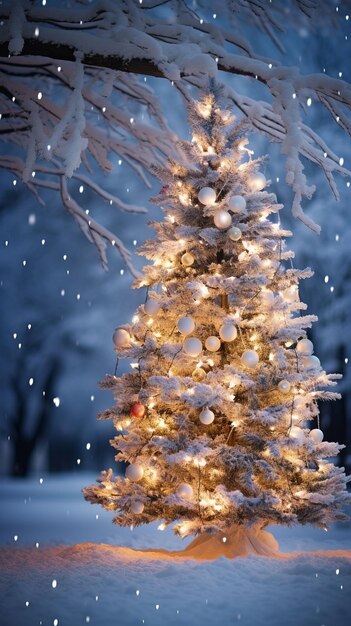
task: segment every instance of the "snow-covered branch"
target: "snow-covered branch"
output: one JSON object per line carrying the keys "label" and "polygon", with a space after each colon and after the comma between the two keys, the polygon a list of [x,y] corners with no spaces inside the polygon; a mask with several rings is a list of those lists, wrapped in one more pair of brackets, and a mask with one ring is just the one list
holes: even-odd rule
{"label": "snow-covered branch", "polygon": [[[307,99],[318,102],[349,137],[351,133],[351,87],[347,82],[321,74],[302,75],[297,68],[282,65],[275,59],[255,53],[254,46],[244,37],[245,25],[259,29],[269,37],[280,51],[285,50],[280,35],[285,29],[287,9],[289,13],[289,27],[318,28],[322,20],[334,20],[336,11],[328,0],[291,0],[283,5],[262,0],[226,0],[221,3],[217,21],[209,18],[212,9],[208,0],[197,0],[196,11],[177,1],[95,0],[91,2],[72,2],[68,7],[37,6],[24,0],[4,2],[0,9],[0,101],[1,109],[0,138],[20,151],[24,166],[17,170],[27,185],[39,187],[31,178],[31,172],[54,159],[59,163],[60,181],[86,169],[88,179],[92,180],[94,163],[104,174],[112,171],[114,154],[124,159],[149,186],[147,174],[172,154],[176,138],[169,128],[157,96],[145,81],[145,75],[171,80],[180,94],[188,98],[189,86],[206,87],[210,76],[220,84],[225,73],[241,77],[242,93],[227,80],[225,89],[235,108],[248,118],[255,129],[280,145],[286,161],[286,181],[294,191],[293,214],[318,232],[318,226],[303,213],[302,204],[303,198],[310,198],[314,191],[304,172],[304,161],[310,161],[322,169],[336,199],[338,192],[334,174],[351,175],[340,159],[312,127],[306,106]],[[258,101],[246,95],[252,86],[254,94],[258,84],[262,95]],[[106,199],[108,193],[97,184],[93,190]],[[114,203],[123,210],[127,210],[123,200]],[[2,167],[6,167],[6,158],[1,160]],[[143,111],[143,120],[137,115]]]}

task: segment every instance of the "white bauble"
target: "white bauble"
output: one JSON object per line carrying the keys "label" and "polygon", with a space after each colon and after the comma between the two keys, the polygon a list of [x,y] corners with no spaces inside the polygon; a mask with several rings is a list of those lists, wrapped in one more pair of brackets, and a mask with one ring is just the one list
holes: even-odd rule
{"label": "white bauble", "polygon": [[281,380],[278,385],[278,388],[280,392],[285,394],[289,393],[291,386],[288,380]]}
{"label": "white bauble", "polygon": [[250,187],[253,191],[261,191],[266,185],[266,178],[263,173],[259,172],[257,172],[251,176],[248,182],[248,183]]}
{"label": "white bauble", "polygon": [[211,336],[206,339],[205,346],[208,351],[214,352],[218,351],[221,345],[221,343],[218,337],[214,336]]}
{"label": "white bauble", "polygon": [[177,327],[180,333],[184,335],[188,335],[192,333],[194,331],[195,327],[195,323],[191,317],[186,316],[181,318],[180,318],[177,323]]}
{"label": "white bauble", "polygon": [[320,443],[322,442],[324,438],[324,434],[323,431],[317,428],[316,429],[312,429],[309,434],[309,435],[316,443]]}
{"label": "white bauble", "polygon": [[240,228],[234,226],[229,229],[228,234],[229,238],[233,241],[239,241],[242,235],[242,232]]}
{"label": "white bauble", "polygon": [[219,335],[223,342],[232,342],[237,336],[237,329],[235,325],[230,323],[225,323],[220,327],[219,331]]}
{"label": "white bauble", "polygon": [[225,229],[229,227],[231,225],[232,221],[231,215],[226,211],[222,209],[219,209],[214,215],[214,223],[217,228],[221,229]]}
{"label": "white bauble", "polygon": [[125,474],[126,478],[127,478],[132,481],[138,481],[143,477],[144,473],[143,467],[140,465],[136,463],[131,463],[126,469]]}
{"label": "white bauble", "polygon": [[210,425],[214,420],[215,416],[213,412],[209,409],[208,408],[204,408],[201,412],[199,416],[199,419],[202,424],[206,425]]}
{"label": "white bauble", "polygon": [[310,356],[303,357],[303,366],[307,369],[319,369],[321,366],[320,361],[318,357],[314,355],[310,355]]}
{"label": "white bauble", "polygon": [[274,294],[272,290],[264,288],[261,292],[261,298],[263,303],[267,305],[268,305],[274,302]]}
{"label": "white bauble", "polygon": [[123,348],[128,347],[130,346],[131,338],[129,332],[124,329],[120,328],[117,328],[114,333],[113,336],[113,341],[116,348]]}
{"label": "white bauble", "polygon": [[234,195],[229,199],[228,204],[228,209],[235,213],[237,213],[244,212],[246,208],[246,201],[244,197],[239,195]]}
{"label": "white bauble", "polygon": [[304,432],[300,427],[296,426],[292,426],[290,430],[289,436],[296,441],[296,442],[301,443],[304,441],[305,436]]}
{"label": "white bauble", "polygon": [[255,368],[257,365],[259,361],[259,357],[258,353],[254,350],[249,349],[244,351],[241,357],[241,360],[243,364],[247,367],[251,368]]}
{"label": "white bauble", "polygon": [[296,350],[299,354],[312,355],[314,347],[312,342],[308,339],[303,339],[299,341],[298,342],[296,346]]}
{"label": "white bauble", "polygon": [[161,306],[160,302],[152,298],[149,298],[144,305],[144,310],[147,315],[151,316],[157,314]]}
{"label": "white bauble", "polygon": [[193,497],[193,489],[190,484],[185,483],[181,483],[178,488],[177,491],[178,496],[183,497],[181,498],[189,499]]}
{"label": "white bauble", "polygon": [[298,291],[296,285],[293,285],[286,289],[285,289],[283,293],[283,297],[286,302],[293,302],[297,299],[298,295]]}
{"label": "white bauble", "polygon": [[185,353],[192,357],[197,357],[202,351],[202,347],[203,349],[202,343],[198,338],[194,337],[187,337],[184,341],[183,345],[183,349]]}
{"label": "white bauble", "polygon": [[198,198],[200,202],[204,205],[208,206],[214,204],[216,200],[216,194],[215,190],[209,187],[205,187],[200,190],[200,191],[198,195]]}
{"label": "white bauble", "polygon": [[194,263],[195,259],[193,255],[191,253],[187,252],[182,255],[181,260],[182,265],[186,267],[190,267]]}
{"label": "white bauble", "polygon": [[137,514],[141,514],[144,510],[144,505],[143,503],[139,501],[136,501],[132,503],[130,509],[132,513]]}

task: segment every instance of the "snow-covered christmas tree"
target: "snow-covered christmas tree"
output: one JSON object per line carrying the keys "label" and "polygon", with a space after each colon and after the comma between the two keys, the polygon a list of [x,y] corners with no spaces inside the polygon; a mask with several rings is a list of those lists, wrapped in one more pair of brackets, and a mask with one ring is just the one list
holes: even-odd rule
{"label": "snow-covered christmas tree", "polygon": [[246,138],[247,123],[236,120],[216,87],[189,105],[189,117],[193,135],[191,141],[181,143],[183,162],[170,161],[155,172],[164,185],[154,201],[163,207],[165,221],[153,224],[157,237],[143,245],[140,253],[151,261],[134,286],[147,289],[147,298],[130,323],[115,330],[114,339],[118,358],[131,359],[132,372],[119,376],[107,376],[102,386],[113,391],[116,405],[98,416],[102,419],[112,419],[118,434],[111,443],[118,451],[116,460],[128,462],[125,477],[114,477],[112,470],[102,472],[96,484],[83,490],[87,500],[117,512],[113,522],[126,527],[161,520],[161,529],[174,522],[173,530],[181,536],[200,535],[187,550],[196,557],[205,552],[234,554],[256,551],[266,555],[277,549],[272,536],[261,529],[270,524],[312,524],[323,527],[329,522],[347,518],[341,509],[348,499],[345,471],[332,463],[342,446],[324,441],[319,421],[318,400],[336,400],[339,395],[330,389],[339,375],[325,373],[305,332],[317,318],[303,313],[307,306],[299,300],[298,281],[311,277],[312,271],[294,269],[284,239],[292,234],[280,227],[277,197],[266,191],[267,181],[259,170],[262,159],[254,160]]}

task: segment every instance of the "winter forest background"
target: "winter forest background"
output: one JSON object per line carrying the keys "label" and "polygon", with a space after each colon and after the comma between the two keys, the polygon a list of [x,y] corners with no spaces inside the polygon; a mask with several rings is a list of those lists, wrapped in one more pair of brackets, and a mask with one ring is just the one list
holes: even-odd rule
{"label": "winter forest background", "polygon": [[[45,187],[39,191],[46,205],[40,204],[20,178],[5,167],[5,157],[15,156],[18,146],[5,141],[1,148],[0,224],[1,240],[0,282],[1,292],[0,377],[1,381],[1,418],[0,471],[1,475],[26,475],[30,473],[93,470],[114,466],[113,451],[109,444],[113,431],[112,425],[96,421],[96,414],[112,404],[112,398],[96,386],[106,372],[114,372],[115,361],[111,336],[115,327],[129,320],[145,294],[131,290],[132,277],[118,253],[113,247],[107,249],[109,271],[104,271],[94,247],[84,237],[68,212],[63,210],[60,195]],[[304,164],[309,183],[317,186],[311,200],[303,203],[306,214],[322,227],[320,236],[291,216],[292,192],[285,182],[285,172],[279,146],[258,133],[251,133],[250,144],[256,155],[270,155],[264,171],[284,209],[281,214],[283,225],[292,228],[297,267],[311,266],[316,275],[303,287],[302,300],[308,304],[308,311],[319,315],[319,322],[313,327],[315,350],[326,371],[341,372],[344,377],[339,387],[343,400],[322,406],[321,422],[327,440],[345,442],[350,450],[351,426],[351,379],[349,359],[351,295],[350,238],[350,178],[336,175],[341,201],[335,201],[322,170],[306,160]],[[330,3],[336,14],[332,21],[319,19],[315,29],[302,16],[297,22],[287,15],[286,32],[278,35],[286,50],[282,53],[269,33],[248,20],[241,23],[241,34],[254,44],[257,53],[300,68],[302,74],[326,72],[329,76],[351,82],[350,55],[350,26],[347,3]],[[116,234],[133,253],[133,265],[140,269],[144,263],[134,252],[141,243],[152,235],[146,221],[161,218],[160,210],[148,201],[160,185],[149,173],[145,174],[148,184],[123,155],[109,154],[111,173],[105,174],[95,164],[89,178],[123,202],[147,208],[146,214],[127,213],[111,206],[77,177],[69,180],[71,196],[100,223]],[[183,97],[168,79],[140,74],[138,78],[148,86],[172,133],[183,138],[189,138]],[[351,143],[340,126],[318,102],[306,97],[305,116],[348,169],[351,163]],[[127,102],[122,89],[112,95],[114,106],[128,115],[131,124],[154,124],[146,108],[135,99]],[[262,87],[246,78],[222,72],[221,81],[252,98],[261,98]],[[189,2],[211,23],[224,28],[225,17],[220,10],[221,3]],[[57,83],[48,79],[40,81],[40,91],[61,106],[65,97]],[[105,127],[102,113],[94,118],[95,128]],[[168,6],[159,6],[157,16],[167,18]],[[340,460],[351,469],[350,451]],[[76,3],[83,10],[89,2]],[[197,91],[189,86],[189,93],[195,96]],[[82,165],[78,172],[87,173]],[[60,7],[62,3],[46,3]]]}

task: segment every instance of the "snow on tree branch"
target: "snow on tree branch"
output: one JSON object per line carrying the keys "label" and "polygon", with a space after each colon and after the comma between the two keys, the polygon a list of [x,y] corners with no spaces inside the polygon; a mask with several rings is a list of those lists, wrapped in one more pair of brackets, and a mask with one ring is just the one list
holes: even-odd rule
{"label": "snow on tree branch", "polygon": [[[208,18],[213,8],[207,0],[198,0],[192,10],[185,2],[154,0],[123,0],[116,2],[111,0],[77,1],[65,6],[39,6],[26,0],[4,1],[0,9],[0,96],[1,112],[0,135],[9,153],[17,152],[16,171],[35,193],[53,171],[45,172],[45,165],[54,163],[59,182],[46,186],[62,195],[62,181],[86,170],[86,180],[93,181],[95,167],[107,174],[112,170],[114,157],[123,158],[149,186],[148,173],[173,153],[176,138],[169,128],[157,96],[143,79],[146,75],[170,80],[185,98],[189,97],[189,86],[206,87],[210,76],[221,84],[226,73],[241,77],[239,84],[226,81],[227,96],[257,131],[280,144],[286,165],[286,182],[294,189],[293,214],[318,233],[319,227],[303,212],[302,199],[311,197],[314,191],[304,172],[304,162],[309,161],[321,168],[336,198],[338,194],[335,174],[346,176],[351,174],[340,159],[312,127],[305,104],[308,98],[319,103],[349,138],[351,131],[351,87],[347,82],[321,74],[302,75],[297,68],[282,65],[277,60],[255,53],[253,45],[243,35],[246,25],[261,30],[283,51],[281,37],[288,14],[290,27],[318,28],[321,20],[334,20],[334,6],[326,0],[291,0],[286,3],[270,3],[265,0],[226,0],[220,4],[220,19],[214,22]],[[254,92],[259,84],[263,97],[258,100],[246,95],[252,87]],[[109,192],[92,183],[95,192],[106,200]],[[6,155],[0,159],[1,168],[16,162]],[[80,224],[81,215],[72,202],[69,209]],[[121,198],[112,202],[121,210],[129,210]],[[32,180],[32,171],[42,171],[42,182]],[[144,121],[134,122],[139,111],[144,111]]]}

